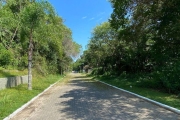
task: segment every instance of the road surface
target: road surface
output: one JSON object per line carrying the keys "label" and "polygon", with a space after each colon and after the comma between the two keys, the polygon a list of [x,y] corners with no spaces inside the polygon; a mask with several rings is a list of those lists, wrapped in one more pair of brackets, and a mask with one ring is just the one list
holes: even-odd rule
{"label": "road surface", "polygon": [[42,95],[27,107],[23,111],[19,113],[13,118],[10,120],[135,120],[139,119],[158,120],[180,120],[180,116],[172,112],[160,107],[131,95],[116,89],[90,79],[77,73],[72,73],[66,78],[65,82],[57,84]]}

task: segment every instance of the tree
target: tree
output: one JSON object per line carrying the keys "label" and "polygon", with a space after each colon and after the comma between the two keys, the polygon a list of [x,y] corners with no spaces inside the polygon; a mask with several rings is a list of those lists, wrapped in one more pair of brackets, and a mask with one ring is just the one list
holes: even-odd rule
{"label": "tree", "polygon": [[105,72],[107,69],[112,70],[112,68],[117,61],[114,59],[112,59],[117,57],[116,49],[120,44],[119,40],[118,42],[117,39],[117,34],[116,30],[112,28],[108,22],[105,22],[99,25],[94,28],[92,34],[91,39],[88,45],[88,50],[84,52],[84,56],[87,61],[85,62],[88,62],[90,66],[95,67],[96,67],[100,70],[99,68],[101,68],[101,71]]}
{"label": "tree", "polygon": [[81,47],[82,49],[81,45],[78,44],[72,40],[72,33],[70,29],[64,26],[63,27],[63,33],[62,38],[63,36],[63,41],[62,42],[64,51],[66,55],[70,57],[75,58],[79,57],[79,53],[81,52]]}
{"label": "tree", "polygon": [[32,75],[31,68],[32,68],[41,74],[46,75],[50,73],[52,74],[60,72],[62,69],[62,72],[69,69],[72,62],[72,58],[74,58],[78,56],[81,50],[81,46],[72,40],[72,33],[70,29],[66,27],[63,23],[63,18],[62,18],[55,14],[53,7],[46,1],[41,0],[35,1],[37,0],[1,0],[0,3],[0,48],[2,52],[0,54],[0,65],[3,67],[9,66],[19,70],[26,69],[28,66],[29,72],[29,83],[28,85],[29,89],[33,89],[31,84],[32,80]]}
{"label": "tree", "polygon": [[31,90],[32,90],[32,69],[31,71],[32,65],[32,60],[33,52],[34,44],[33,46],[34,40],[34,36],[33,36],[36,29],[41,25],[40,22],[44,19],[46,14],[55,14],[50,12],[52,12],[51,7],[47,2],[43,2],[39,1],[40,2],[32,2],[29,4],[22,10],[21,16],[22,30],[21,32],[22,40],[26,35],[29,39],[28,56],[28,89]]}
{"label": "tree", "polygon": [[[142,1],[136,0],[111,0],[112,5],[114,9],[111,17],[110,22],[112,27],[119,31],[119,39],[125,41],[133,48],[131,53],[130,51],[130,56],[132,56],[128,61],[129,65],[135,70],[139,72],[149,72],[158,73],[159,78],[154,78],[158,80],[165,86],[163,87],[167,88],[175,92],[175,88],[178,90],[177,86],[179,86],[179,76],[177,75],[178,69],[176,69],[179,64],[179,52],[180,50],[178,46],[179,40],[180,24],[179,26],[180,14],[179,8],[180,6],[180,0],[170,0],[172,1],[164,0],[146,0]],[[176,76],[176,80],[172,79]],[[157,74],[154,75],[157,77]]]}

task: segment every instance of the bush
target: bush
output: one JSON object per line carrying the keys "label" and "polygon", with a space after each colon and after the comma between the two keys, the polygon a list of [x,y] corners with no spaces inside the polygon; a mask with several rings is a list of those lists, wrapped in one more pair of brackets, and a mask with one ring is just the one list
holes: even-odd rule
{"label": "bush", "polygon": [[5,49],[6,48],[2,48],[4,47],[0,45],[0,52],[1,50],[0,55],[0,66],[6,67],[10,65],[12,61],[13,57],[13,55],[10,51]]}
{"label": "bush", "polygon": [[164,87],[161,80],[157,80],[156,78],[160,78],[158,76],[158,74],[156,74],[156,72],[152,74],[143,74],[145,75],[142,74],[137,77],[138,80],[136,84],[137,84],[137,86],[145,88],[150,88],[154,89],[163,90],[164,88]]}
{"label": "bush", "polygon": [[19,69],[23,69],[27,68],[28,64],[28,56],[26,55],[22,56],[21,56],[18,61],[18,67]]}
{"label": "bush", "polygon": [[40,56],[41,55],[36,55],[38,56],[34,56],[33,67],[36,71],[37,72],[42,75],[47,75],[48,73],[48,66],[45,58]]}
{"label": "bush", "polygon": [[93,75],[103,75],[104,73],[103,68],[101,67],[97,68],[94,68],[92,72],[90,73]]}
{"label": "bush", "polygon": [[157,79],[155,80],[161,82],[165,89],[170,93],[180,93],[180,62],[175,62],[177,63],[172,63],[166,66],[167,67],[162,67],[159,72],[158,70],[154,75],[154,79]]}

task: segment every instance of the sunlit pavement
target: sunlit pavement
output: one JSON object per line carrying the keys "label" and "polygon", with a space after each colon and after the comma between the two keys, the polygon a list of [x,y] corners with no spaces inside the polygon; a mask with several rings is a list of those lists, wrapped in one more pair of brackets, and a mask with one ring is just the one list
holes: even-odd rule
{"label": "sunlit pavement", "polygon": [[34,102],[13,118],[13,120],[25,120],[23,119],[30,120],[130,120],[135,119],[135,120],[139,119],[164,120],[176,120],[180,119],[180,116],[172,112],[148,102],[131,95],[98,82],[93,81],[84,76],[76,73],[72,73],[71,78],[68,83],[60,84],[56,85],[41,96]]}

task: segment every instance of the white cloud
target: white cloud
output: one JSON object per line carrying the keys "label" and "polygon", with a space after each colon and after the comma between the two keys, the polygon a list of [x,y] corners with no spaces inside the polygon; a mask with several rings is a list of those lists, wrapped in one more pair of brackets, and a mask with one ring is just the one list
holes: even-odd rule
{"label": "white cloud", "polygon": [[90,20],[90,21],[95,19],[93,16]]}
{"label": "white cloud", "polygon": [[100,21],[104,18],[100,18],[96,21]]}
{"label": "white cloud", "polygon": [[82,16],[82,19],[86,19],[87,17],[88,16],[84,16],[83,18]]}
{"label": "white cloud", "polygon": [[105,12],[101,12],[97,14],[97,16],[101,16],[105,14]]}

